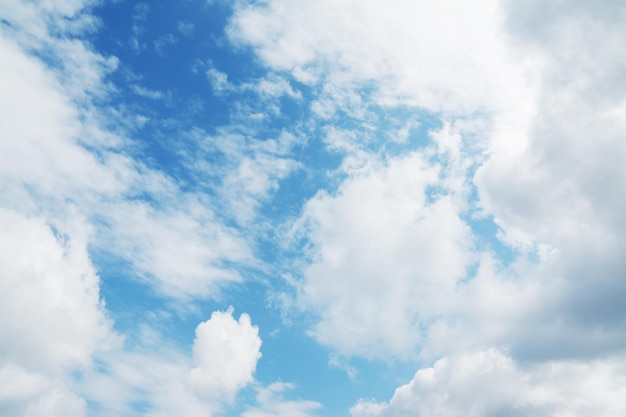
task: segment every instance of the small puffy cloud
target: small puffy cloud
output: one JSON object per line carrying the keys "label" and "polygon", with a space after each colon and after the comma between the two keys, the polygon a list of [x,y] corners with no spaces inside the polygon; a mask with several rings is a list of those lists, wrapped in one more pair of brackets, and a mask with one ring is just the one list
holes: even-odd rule
{"label": "small puffy cloud", "polygon": [[228,79],[227,74],[214,68],[209,68],[206,73],[208,79],[213,89],[214,93],[218,94],[222,94],[231,91],[235,90],[236,88]]}
{"label": "small puffy cloud", "polygon": [[165,94],[160,91],[152,90],[147,88],[140,85],[133,85],[132,87],[132,91],[139,96],[150,99],[154,100],[158,100],[164,98]]}
{"label": "small puffy cloud", "polygon": [[419,417],[468,417],[509,416],[526,417],[596,415],[615,417],[621,415],[626,404],[625,388],[626,374],[626,363],[623,357],[609,358],[586,363],[574,362],[550,362],[524,369],[507,355],[496,349],[456,355],[438,360],[432,367],[420,369],[411,382],[397,388],[389,403],[379,403],[368,400],[361,400],[350,409],[352,417],[399,417],[409,415]]}
{"label": "small puffy cloud", "polygon": [[261,340],[258,335],[258,328],[252,325],[249,316],[244,313],[236,321],[232,315],[232,308],[225,312],[214,312],[209,320],[198,325],[193,347],[193,366],[190,372],[190,381],[195,390],[203,395],[231,400],[237,391],[253,381],[253,376],[257,362],[260,357]]}
{"label": "small puffy cloud", "polygon": [[256,326],[252,325],[250,317],[244,313],[236,321],[230,309],[226,311],[215,311],[210,318],[196,326],[196,336],[191,347],[191,355],[183,350],[155,328],[143,324],[136,343],[123,349],[111,350],[97,356],[99,366],[85,373],[81,380],[80,391],[89,402],[95,404],[96,416],[120,415],[129,416],[162,416],[183,415],[191,417],[202,417],[223,415],[224,409],[230,405],[240,390],[254,383],[254,374],[260,354],[261,340]]}

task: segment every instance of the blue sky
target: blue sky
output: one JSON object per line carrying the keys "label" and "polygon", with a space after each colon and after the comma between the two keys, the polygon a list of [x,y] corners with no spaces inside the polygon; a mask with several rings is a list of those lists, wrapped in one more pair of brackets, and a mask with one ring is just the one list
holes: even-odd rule
{"label": "blue sky", "polygon": [[205,416],[276,417],[517,416],[620,415],[626,407],[626,281],[625,164],[626,8],[620,2],[408,1],[365,2],[324,0],[206,1],[159,2],[67,0],[53,2],[8,0],[0,4],[0,356],[0,414],[16,416]]}

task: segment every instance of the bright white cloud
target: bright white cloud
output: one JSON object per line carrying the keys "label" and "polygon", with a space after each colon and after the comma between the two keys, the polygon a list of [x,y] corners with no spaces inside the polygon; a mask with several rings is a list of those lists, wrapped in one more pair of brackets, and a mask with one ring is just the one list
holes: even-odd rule
{"label": "bright white cloud", "polygon": [[626,363],[622,357],[599,360],[591,362],[549,362],[524,370],[508,356],[496,349],[443,358],[436,362],[433,367],[420,369],[411,382],[398,388],[388,403],[377,403],[372,401],[362,400],[351,408],[352,417],[390,417],[411,415],[416,417],[443,416],[455,417],[460,416],[478,417],[491,416],[567,416],[588,415],[619,416],[626,405],[624,382],[626,378]]}
{"label": "bright white cloud", "polygon": [[155,286],[160,293],[177,299],[184,300],[217,296],[225,283],[242,280],[237,270],[223,266],[222,261],[239,262],[249,262],[252,258],[247,242],[240,237],[236,231],[220,224],[215,218],[214,214],[203,205],[203,201],[190,196],[178,195],[180,199],[174,204],[167,204],[160,207],[141,201],[122,201],[108,205],[109,209],[99,216],[108,227],[102,231],[102,239],[97,243],[102,249],[131,262],[136,273],[141,280]]}
{"label": "bright white cloud", "polygon": [[252,382],[257,361],[261,356],[260,350],[261,340],[258,336],[258,328],[251,325],[250,317],[246,314],[242,314],[238,320],[232,318],[232,309],[225,312],[214,312],[209,320],[197,326],[193,349],[193,367],[190,373],[190,379],[194,388],[203,395],[231,400],[236,392],[246,385]]}
{"label": "bright white cloud", "polygon": [[[196,327],[196,336],[189,355],[169,341],[153,328],[147,328],[140,337],[139,345],[121,350],[111,351],[99,356],[99,367],[85,374],[81,389],[82,394],[91,401],[98,403],[102,411],[96,415],[155,416],[183,415],[193,417],[222,415],[226,406],[230,405],[240,390],[254,382],[254,374],[260,354],[261,340],[258,335],[258,328],[252,324],[249,316],[244,313],[235,321],[231,310],[214,312],[208,320],[201,323]],[[136,404],[143,404],[141,408],[136,409]]]}
{"label": "bright white cloud", "polygon": [[[63,86],[40,61],[24,53],[18,45],[4,35],[0,39],[0,55],[4,61],[13,63],[0,69],[0,86],[3,98],[0,102],[1,137],[0,141],[1,179],[5,191],[4,204],[32,209],[36,198],[74,197],[93,202],[94,193],[110,194],[123,191],[123,180],[128,180],[128,172],[123,160],[113,158],[101,164],[96,157],[77,144],[83,130],[79,121],[80,111],[74,107],[71,96],[67,96],[63,90]],[[24,185],[29,187],[33,196],[29,197]]]}
{"label": "bright white cloud", "polygon": [[356,354],[384,359],[390,356],[407,358],[414,354],[422,336],[416,327],[447,310],[447,298],[458,280],[462,279],[471,260],[472,243],[468,226],[459,218],[459,208],[449,196],[428,196],[428,189],[439,182],[439,167],[431,165],[416,153],[384,162],[376,162],[344,181],[334,196],[322,192],[308,202],[301,220],[311,246],[312,265],[305,270],[300,294],[302,307],[312,308],[321,319],[312,332],[318,340],[335,348],[342,354]]}
{"label": "bright white cloud", "polygon": [[314,1],[294,2],[278,0],[238,8],[232,20],[228,35],[235,41],[251,45],[270,68],[289,72],[302,82],[314,84],[323,79],[325,86],[324,94],[333,101],[346,91],[360,84],[370,85],[374,90],[377,102],[387,104],[407,103],[433,111],[447,111],[462,113],[491,109],[501,98],[501,93],[515,87],[517,80],[509,77],[511,69],[506,52],[498,36],[499,15],[497,2],[489,0],[469,3],[453,0],[435,3],[394,1],[385,3],[349,1]]}
{"label": "bright white cloud", "polygon": [[[97,276],[87,254],[84,236],[58,236],[39,218],[29,218],[9,210],[0,209],[0,320],[0,356],[4,357],[0,370],[0,395],[3,413],[18,415],[24,412],[28,405],[53,409],[64,406],[54,398],[68,396],[67,404],[77,404],[69,408],[81,409],[81,400],[61,388],[68,383],[67,373],[89,368],[93,353],[100,349],[112,348],[117,342],[99,295],[99,284]],[[59,391],[49,391],[58,386]]]}

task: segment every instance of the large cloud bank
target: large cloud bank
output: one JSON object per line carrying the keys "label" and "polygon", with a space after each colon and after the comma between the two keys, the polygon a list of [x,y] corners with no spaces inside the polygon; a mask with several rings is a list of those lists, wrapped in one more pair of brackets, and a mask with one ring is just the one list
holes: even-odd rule
{"label": "large cloud bank", "polygon": [[[626,279],[624,275],[626,182],[626,154],[624,90],[626,69],[624,20],[626,9],[620,2],[425,2],[293,2],[277,0],[239,7],[230,27],[231,38],[252,48],[273,71],[287,72],[319,93],[311,108],[327,135],[326,145],[347,155],[342,166],[346,178],[334,192],[320,192],[308,202],[293,235],[306,240],[311,260],[296,283],[295,304],[318,317],[309,334],[344,357],[357,356],[382,359],[414,357],[423,362],[438,360],[432,368],[420,369],[411,383],[398,389],[389,403],[361,402],[352,409],[355,416],[435,415],[617,415],[623,405],[618,387],[623,378]],[[444,126],[430,129],[431,144],[414,156],[395,156],[370,140],[382,113],[402,110],[435,113]],[[492,221],[499,245],[485,245],[479,219]],[[327,128],[342,118],[354,121],[343,130]]]}

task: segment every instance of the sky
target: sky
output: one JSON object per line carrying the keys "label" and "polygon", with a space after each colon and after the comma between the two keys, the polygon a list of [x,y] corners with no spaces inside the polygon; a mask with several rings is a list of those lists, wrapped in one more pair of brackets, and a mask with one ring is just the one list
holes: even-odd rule
{"label": "sky", "polygon": [[2,0],[0,6],[0,415],[23,417],[168,417],[475,417],[622,416],[626,406],[626,5],[622,0],[478,0],[474,1],[242,0],[135,1],[131,0]]}

